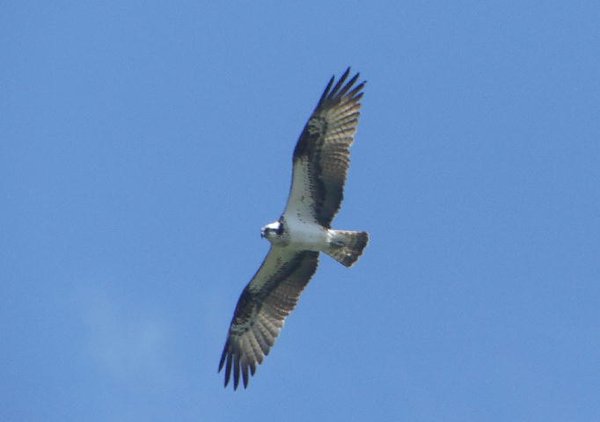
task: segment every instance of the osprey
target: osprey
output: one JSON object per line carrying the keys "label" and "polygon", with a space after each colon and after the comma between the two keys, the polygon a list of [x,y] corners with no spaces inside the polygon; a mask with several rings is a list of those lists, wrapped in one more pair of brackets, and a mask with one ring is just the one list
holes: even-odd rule
{"label": "osprey", "polygon": [[225,387],[233,374],[233,388],[237,389],[241,374],[244,387],[248,385],[249,375],[254,375],[257,366],[269,352],[283,326],[286,317],[294,308],[302,291],[316,271],[320,252],[325,253],[347,267],[353,265],[362,253],[368,241],[368,232],[335,230],[331,228],[331,223],[339,208],[343,197],[343,190],[349,166],[350,147],[354,140],[365,82],[354,86],[359,77],[358,73],[346,82],[350,72],[349,67],[334,86],[335,77],[331,77],[317,105],[302,132],[293,153],[293,167],[291,188],[285,210],[278,220],[262,228],[260,235],[271,243],[271,248],[258,271],[243,291],[237,303],[219,364],[219,373],[225,366]]}

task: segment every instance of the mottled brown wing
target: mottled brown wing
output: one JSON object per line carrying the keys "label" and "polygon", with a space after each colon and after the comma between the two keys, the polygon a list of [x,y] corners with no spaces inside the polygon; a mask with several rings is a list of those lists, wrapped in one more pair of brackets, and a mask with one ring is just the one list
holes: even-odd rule
{"label": "mottled brown wing", "polygon": [[291,189],[284,215],[295,215],[305,221],[310,218],[329,229],[332,220],[339,208],[343,198],[343,191],[350,162],[350,147],[353,142],[360,113],[362,90],[367,82],[363,82],[353,87],[359,77],[358,73],[346,82],[350,73],[349,67],[334,86],[334,77],[331,78],[298,141],[293,156],[293,172]]}
{"label": "mottled brown wing", "polygon": [[286,317],[294,308],[302,291],[315,272],[318,264],[318,252],[308,251],[291,251],[278,247],[272,247],[255,276],[242,292],[236,307],[219,365],[219,373],[225,366],[225,385],[226,387],[233,372],[233,388],[237,389],[241,374],[244,387],[248,386],[249,374],[254,375],[257,366],[269,352],[283,326]]}

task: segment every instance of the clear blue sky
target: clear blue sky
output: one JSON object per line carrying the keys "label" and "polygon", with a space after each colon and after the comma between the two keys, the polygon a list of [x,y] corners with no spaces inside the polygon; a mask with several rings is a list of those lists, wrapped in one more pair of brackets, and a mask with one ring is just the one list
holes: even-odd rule
{"label": "clear blue sky", "polygon": [[[264,2],[135,2],[11,1],[0,8],[0,421],[165,421],[315,421],[600,421],[600,6],[597,1],[514,1]],[[280,215],[288,192],[293,145],[329,77],[350,65],[368,81],[344,204],[335,227],[369,230],[372,240],[360,262],[349,270],[326,257],[270,354],[245,391],[225,390],[217,366],[235,303],[269,248],[258,231]]]}

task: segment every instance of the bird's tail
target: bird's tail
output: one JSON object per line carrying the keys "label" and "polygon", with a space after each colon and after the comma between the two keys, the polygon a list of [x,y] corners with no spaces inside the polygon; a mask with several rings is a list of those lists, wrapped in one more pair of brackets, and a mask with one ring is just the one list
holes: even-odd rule
{"label": "bird's tail", "polygon": [[369,237],[367,232],[357,231],[331,230],[332,236],[329,248],[324,252],[326,253],[340,263],[347,267],[352,266],[358,259],[361,255],[368,242]]}

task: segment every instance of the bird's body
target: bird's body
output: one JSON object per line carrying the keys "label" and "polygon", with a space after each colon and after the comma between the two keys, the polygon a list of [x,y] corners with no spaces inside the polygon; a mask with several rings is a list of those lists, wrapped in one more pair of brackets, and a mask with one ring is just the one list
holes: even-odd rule
{"label": "bird's body", "polygon": [[284,323],[286,316],[293,310],[302,291],[316,270],[320,252],[324,252],[342,264],[349,267],[359,258],[368,241],[368,234],[364,232],[334,230],[330,226],[343,198],[343,189],[349,165],[349,148],[353,141],[357,125],[364,82],[352,87],[359,77],[358,73],[344,85],[349,73],[349,68],[333,87],[334,77],[330,80],[302,133],[293,154],[293,171],[290,192],[284,213],[278,220],[262,228],[261,235],[271,243],[271,248],[260,268],[242,293],[236,307],[219,365],[219,371],[225,366],[225,386],[229,381],[233,370],[234,390],[239,385],[240,374],[245,388],[248,383],[249,375],[254,375],[257,366],[269,352]]}
{"label": "bird's body", "polygon": [[276,236],[267,237],[274,245],[293,248],[299,250],[303,250],[322,251],[329,243],[331,236],[329,230],[319,225],[307,223],[293,214],[289,216],[272,224],[283,224],[283,234],[280,236]]}

